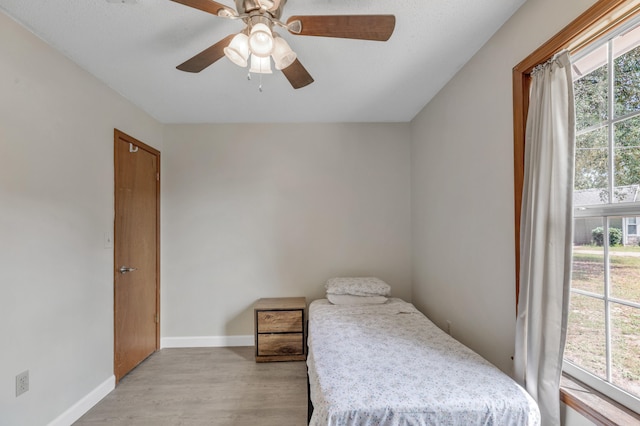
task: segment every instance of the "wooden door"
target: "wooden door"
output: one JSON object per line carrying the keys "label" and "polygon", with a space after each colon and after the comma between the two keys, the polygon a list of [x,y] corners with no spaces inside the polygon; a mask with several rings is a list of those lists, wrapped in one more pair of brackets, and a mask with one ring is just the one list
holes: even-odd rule
{"label": "wooden door", "polygon": [[114,145],[115,173],[114,271],[114,372],[117,382],[142,361],[159,348],[159,174],[160,152],[115,129]]}

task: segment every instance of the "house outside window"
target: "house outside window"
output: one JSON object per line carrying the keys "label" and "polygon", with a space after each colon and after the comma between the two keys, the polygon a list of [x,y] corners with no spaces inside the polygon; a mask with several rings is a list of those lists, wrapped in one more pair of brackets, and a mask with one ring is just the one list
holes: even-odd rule
{"label": "house outside window", "polygon": [[636,236],[637,234],[637,218],[635,217],[631,217],[627,219],[626,224],[626,231],[628,236]]}
{"label": "house outside window", "polygon": [[564,370],[569,374],[640,413],[640,251],[637,220],[640,215],[640,22],[636,21],[620,29],[601,42],[597,42],[573,58],[574,86],[576,110],[576,142],[574,204],[574,242],[571,291]]}

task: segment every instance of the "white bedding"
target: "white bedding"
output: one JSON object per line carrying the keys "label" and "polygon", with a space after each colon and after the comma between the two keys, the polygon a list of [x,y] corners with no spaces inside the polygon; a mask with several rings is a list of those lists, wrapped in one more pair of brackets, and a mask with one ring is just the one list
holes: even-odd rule
{"label": "white bedding", "polygon": [[356,425],[360,426],[441,425],[540,425],[540,417],[537,405],[527,393],[509,377],[477,354],[442,331],[410,304],[398,299],[391,299],[386,303],[378,305],[332,305],[325,298],[311,303],[309,309],[308,365],[311,395],[314,411],[310,422],[311,426],[325,425],[329,426]]}

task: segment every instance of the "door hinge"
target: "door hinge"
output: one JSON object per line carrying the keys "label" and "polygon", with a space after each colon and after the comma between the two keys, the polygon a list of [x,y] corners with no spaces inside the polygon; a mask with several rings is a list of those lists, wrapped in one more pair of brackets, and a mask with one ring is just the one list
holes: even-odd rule
{"label": "door hinge", "polygon": [[155,323],[159,323],[159,318],[158,314],[155,314],[154,318],[155,322]]}
{"label": "door hinge", "polygon": [[160,179],[159,173],[157,173],[156,176],[157,181],[161,180]]}

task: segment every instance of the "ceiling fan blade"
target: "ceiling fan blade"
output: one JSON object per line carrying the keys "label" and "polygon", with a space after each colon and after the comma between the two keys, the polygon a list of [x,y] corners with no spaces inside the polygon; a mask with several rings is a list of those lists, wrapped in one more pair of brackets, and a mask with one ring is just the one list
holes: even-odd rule
{"label": "ceiling fan blade", "polygon": [[315,81],[297,58],[291,65],[281,70],[295,90],[306,86]]}
{"label": "ceiling fan blade", "polygon": [[[224,5],[211,0],[172,0],[172,1],[188,6],[219,16],[237,16],[236,11]],[[220,10],[224,10],[223,15],[220,15]]]}
{"label": "ceiling fan blade", "polygon": [[236,34],[230,34],[228,36],[176,67],[178,69],[186,72],[197,73],[211,65],[224,56],[224,48],[228,46],[231,41]]}
{"label": "ceiling fan blade", "polygon": [[392,34],[395,27],[395,15],[316,15],[314,16],[291,16],[287,21],[288,30],[293,34],[315,36],[333,37],[380,41],[385,41],[389,39]]}

